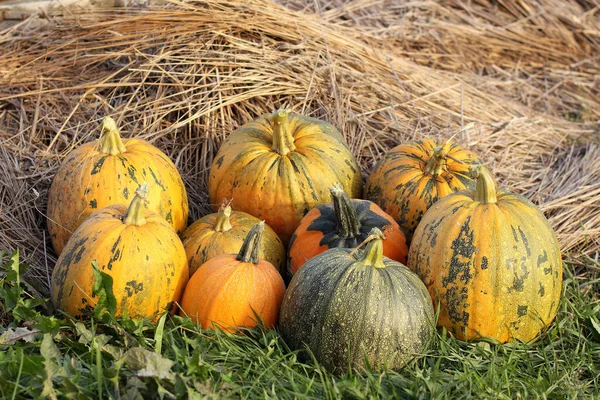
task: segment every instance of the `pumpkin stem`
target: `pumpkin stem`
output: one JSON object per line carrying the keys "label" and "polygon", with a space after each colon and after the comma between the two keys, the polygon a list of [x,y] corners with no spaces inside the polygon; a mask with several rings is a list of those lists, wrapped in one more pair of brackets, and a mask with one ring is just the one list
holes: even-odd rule
{"label": "pumpkin stem", "polygon": [[385,268],[385,265],[383,261],[383,240],[385,236],[381,230],[377,228],[373,228],[370,232],[369,236],[356,248],[349,255],[354,256],[357,250],[366,244],[366,247],[359,257],[358,262],[363,265],[367,266],[371,266],[375,268]]}
{"label": "pumpkin stem", "polygon": [[226,232],[233,228],[233,226],[230,221],[230,217],[232,212],[231,206],[228,204],[223,204],[219,210],[216,218],[214,230],[217,232]]}
{"label": "pumpkin stem", "polygon": [[462,163],[463,162],[449,155],[448,152],[450,150],[451,142],[454,137],[453,135],[443,146],[437,146],[434,150],[433,154],[426,164],[424,169],[424,173],[432,176],[436,177],[443,173],[446,168],[447,164],[447,158],[451,158],[453,160],[457,162]]}
{"label": "pumpkin stem", "polygon": [[296,149],[294,142],[294,138],[291,132],[288,116],[291,110],[282,110],[280,109],[271,115],[270,120],[273,124],[273,142],[271,150],[283,156]]}
{"label": "pumpkin stem", "polygon": [[473,178],[477,178],[474,200],[484,204],[493,203],[497,203],[497,185],[490,171],[483,165],[479,164],[471,167],[470,171]]}
{"label": "pumpkin stem", "polygon": [[360,234],[360,225],[356,214],[356,210],[349,196],[344,191],[342,187],[339,183],[335,183],[330,189],[335,212],[338,223],[338,233],[340,237],[347,238],[351,238]]}
{"label": "pumpkin stem", "polygon": [[144,182],[140,187],[136,190],[135,195],[129,206],[127,211],[123,218],[123,223],[130,225],[142,226],[142,225],[146,224],[146,220],[144,216],[144,207],[148,200],[147,198],[149,189],[148,184]]}
{"label": "pumpkin stem", "polygon": [[113,118],[108,116],[104,118],[101,127],[101,131],[104,136],[102,143],[102,147],[101,152],[105,154],[116,155],[121,153],[126,152],[126,148],[120,136],[119,130]]}
{"label": "pumpkin stem", "polygon": [[261,221],[251,228],[243,243],[236,259],[243,262],[248,263],[258,264],[259,260],[258,253],[259,253],[260,245],[264,230],[264,221]]}

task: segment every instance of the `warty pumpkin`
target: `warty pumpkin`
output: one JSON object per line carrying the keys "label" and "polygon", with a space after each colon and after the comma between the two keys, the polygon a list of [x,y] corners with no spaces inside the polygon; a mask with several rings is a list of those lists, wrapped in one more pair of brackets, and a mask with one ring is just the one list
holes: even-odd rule
{"label": "warty pumpkin", "polygon": [[210,168],[209,183],[210,202],[217,205],[224,199],[232,199],[232,209],[246,212],[263,220],[278,234],[286,246],[303,216],[317,204],[328,203],[330,186],[338,181],[351,197],[361,197],[362,179],[359,167],[340,133],[331,125],[323,121],[292,113],[287,110],[279,110],[273,114],[263,116],[244,125],[235,131],[224,141]]}
{"label": "warty pumpkin", "polygon": [[113,278],[113,293],[117,301],[116,316],[127,315],[134,318],[151,317],[158,313],[171,308],[174,302],[178,302],[189,276],[188,266],[183,244],[170,224],[161,216],[144,208],[149,198],[147,185],[143,185],[136,192],[129,206],[119,204],[106,207],[90,215],[77,229],[67,243],[57,262],[52,274],[51,283],[51,296],[53,305],[74,317],[84,317],[93,309],[97,300],[92,293],[94,281],[92,262],[96,261],[99,269]]}
{"label": "warty pumpkin", "polygon": [[422,216],[431,205],[448,194],[470,187],[475,187],[475,181],[469,176],[469,166],[476,164],[481,164],[481,160],[472,152],[463,148],[450,139],[444,144],[439,144],[435,141],[430,139],[423,139],[399,145],[389,150],[379,162],[367,181],[365,198],[376,203],[396,220],[406,235],[409,245],[416,228]]}
{"label": "warty pumpkin", "polygon": [[257,325],[260,319],[266,327],[273,327],[278,321],[279,311],[285,290],[285,285],[281,276],[275,267],[267,261],[259,259],[258,254],[261,240],[266,225],[261,221],[251,229],[238,254],[216,256],[205,263],[194,273],[184,291],[181,302],[181,314],[186,315],[205,329],[222,329],[233,333],[241,328],[251,328]]}
{"label": "warty pumpkin", "polygon": [[149,207],[167,220],[172,227],[180,234],[187,226],[188,210],[188,200],[185,186],[177,169],[171,160],[161,151],[146,141],[134,138],[122,140],[115,122],[110,116],[103,120],[101,130],[103,136],[97,141],[84,144],[68,154],[54,178],[49,192],[47,212],[47,222],[51,240],[55,250],[59,256],[67,241],[76,229],[91,213],[113,204],[129,204],[137,188],[144,182],[149,182],[154,186],[149,196]]}
{"label": "warty pumpkin", "polygon": [[282,303],[279,329],[286,343],[293,349],[303,349],[306,345],[321,365],[334,373],[345,373],[349,368],[362,369],[368,364],[375,369],[384,364],[390,369],[400,369],[416,355],[425,352],[435,333],[435,318],[431,299],[424,285],[414,273],[400,263],[383,256],[383,234],[374,227],[363,252],[341,248],[332,248],[310,259],[292,279]]}
{"label": "warty pumpkin", "polygon": [[496,183],[486,167],[479,167],[476,189],[452,194],[435,203],[424,215],[416,231],[410,248],[408,264],[426,284],[435,304],[439,301],[441,308],[438,324],[445,327],[459,339],[468,340],[484,337],[493,337],[501,343],[515,340],[530,341],[536,338],[542,329],[552,321],[556,313],[560,298],[563,269],[559,246],[552,228],[542,213],[526,198],[496,188]]}
{"label": "warty pumpkin", "polygon": [[[203,264],[213,257],[224,254],[234,254],[238,252],[245,239],[253,226],[260,222],[259,219],[241,211],[233,211],[229,204],[224,203],[217,213],[208,214],[193,223],[185,230],[181,236],[189,262],[190,276]],[[286,251],[279,237],[269,226],[265,225],[262,239],[258,246],[258,257],[271,263],[281,272],[285,261]]]}
{"label": "warty pumpkin", "polygon": [[405,237],[395,220],[374,203],[368,200],[350,199],[341,186],[336,184],[330,188],[332,202],[316,206],[302,219],[300,225],[294,233],[290,242],[288,266],[290,276],[296,273],[306,261],[330,248],[340,247],[347,248],[354,248],[364,241],[374,227],[385,231],[386,238],[383,242],[383,254],[387,257],[405,264],[408,251]]}

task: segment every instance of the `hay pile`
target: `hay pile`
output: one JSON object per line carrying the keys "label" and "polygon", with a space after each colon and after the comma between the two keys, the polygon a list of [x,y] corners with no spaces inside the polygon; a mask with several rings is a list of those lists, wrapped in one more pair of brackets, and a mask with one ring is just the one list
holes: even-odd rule
{"label": "hay pile", "polygon": [[109,114],[119,122],[124,136],[138,135],[154,143],[172,157],[182,174],[189,190],[192,219],[209,212],[206,190],[208,168],[223,137],[244,122],[282,105],[330,121],[342,131],[367,175],[374,163],[388,148],[406,140],[423,137],[447,138],[457,133],[457,140],[480,154],[503,185],[526,196],[541,206],[556,230],[563,250],[571,256],[600,257],[600,184],[599,95],[600,11],[589,1],[560,0],[401,2],[367,0],[348,3],[342,0],[320,1],[210,0],[187,3],[173,1],[166,8],[139,10],[114,9],[76,14],[52,21],[50,29],[30,27],[27,22],[0,35],[0,249],[18,249],[34,267],[31,273],[43,293],[48,289],[48,273],[56,260],[45,231],[46,194],[61,159],[75,146],[98,137],[100,119]]}

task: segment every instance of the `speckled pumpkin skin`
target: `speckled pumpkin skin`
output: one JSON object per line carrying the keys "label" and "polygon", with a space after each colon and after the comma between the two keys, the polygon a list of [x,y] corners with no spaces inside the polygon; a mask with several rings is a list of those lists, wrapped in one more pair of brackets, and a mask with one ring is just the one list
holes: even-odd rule
{"label": "speckled pumpkin skin", "polygon": [[376,203],[396,220],[406,235],[409,245],[412,238],[414,231],[423,215],[432,204],[451,193],[468,188],[474,188],[475,182],[469,175],[469,167],[475,164],[480,164],[481,160],[472,152],[463,148],[452,142],[449,146],[448,154],[464,163],[457,162],[451,158],[447,158],[447,167],[445,172],[435,177],[424,172],[426,164],[433,155],[435,148],[444,144],[428,139],[424,139],[399,145],[389,150],[379,162],[367,181],[365,192],[365,198]]}
{"label": "speckled pumpkin skin", "polygon": [[188,211],[188,200],[185,186],[175,165],[164,153],[144,140],[136,139],[123,139],[127,152],[115,155],[101,153],[98,141],[87,143],[72,151],[63,162],[54,179],[49,192],[47,214],[48,229],[54,249],[60,255],[70,236],[90,214],[107,206],[115,204],[130,204],[136,189],[145,181],[152,187],[149,195],[150,209],[163,216],[178,233],[182,232],[187,225]]}
{"label": "speckled pumpkin skin", "polygon": [[384,257],[385,268],[376,268],[359,264],[355,255],[350,255],[351,249],[334,248],[318,255],[307,262],[293,278],[286,292],[281,308],[279,329],[286,343],[293,349],[303,349],[306,344],[321,365],[333,373],[346,373],[349,367],[360,370],[366,367],[365,360],[374,368],[383,364],[392,369],[401,369],[405,363],[424,351],[434,335],[435,318],[431,299],[425,287],[418,277],[402,264]]}
{"label": "speckled pumpkin skin", "polygon": [[263,220],[278,234],[286,246],[303,216],[316,205],[329,202],[330,198],[329,188],[335,183],[340,183],[346,193],[353,197],[360,197],[362,193],[362,180],[359,167],[341,135],[332,125],[319,120],[291,113],[289,119],[296,149],[283,156],[272,150],[273,140],[273,127],[268,114],[242,126],[231,134],[222,145],[211,166],[209,180],[210,201],[215,211],[223,199],[232,199],[231,205],[233,209],[246,212]]}
{"label": "speckled pumpkin skin", "polygon": [[372,201],[352,199],[351,201],[356,211],[357,219],[360,224],[360,235],[349,237],[340,237],[337,231],[338,223],[333,204],[329,203],[320,205],[311,210],[302,220],[292,237],[289,248],[288,265],[288,273],[291,278],[309,259],[329,249],[338,247],[347,248],[354,248],[364,241],[368,236],[372,228],[376,227],[385,232],[386,238],[383,242],[383,251],[385,256],[402,263],[406,263],[408,248],[406,244],[406,239],[395,220]]}
{"label": "speckled pumpkin skin", "polygon": [[539,335],[541,329],[552,321],[556,313],[560,298],[563,270],[561,256],[556,236],[543,214],[528,199],[502,191],[497,191],[498,203],[483,204],[474,200],[475,191],[466,191],[447,196],[431,207],[424,216],[415,232],[409,253],[408,265],[426,284],[435,304],[440,301],[441,309],[438,324],[445,327],[459,339],[468,340],[484,337],[492,337],[503,343],[516,340],[529,341]]}
{"label": "speckled pumpkin skin", "polygon": [[74,317],[86,316],[96,303],[96,299],[92,294],[94,278],[91,262],[96,260],[100,270],[110,275],[113,279],[113,292],[117,301],[116,316],[128,315],[135,318],[150,317],[171,307],[173,302],[178,302],[189,276],[188,265],[183,245],[172,227],[158,214],[145,210],[146,225],[140,226],[124,224],[122,218],[128,209],[125,205],[113,205],[93,213],[75,232],[62,252],[52,273],[51,286],[51,296],[53,305]]}
{"label": "speckled pumpkin skin", "polygon": [[[214,229],[217,217],[217,213],[207,215],[194,222],[182,234],[181,238],[185,247],[190,269],[190,277],[203,264],[210,259],[222,254],[237,254],[252,227],[261,220],[246,213],[233,210],[229,218],[232,228],[224,232],[219,232]],[[266,226],[263,234],[258,255],[260,259],[264,259],[272,264],[282,273],[286,257],[286,251],[281,240],[270,227]]]}

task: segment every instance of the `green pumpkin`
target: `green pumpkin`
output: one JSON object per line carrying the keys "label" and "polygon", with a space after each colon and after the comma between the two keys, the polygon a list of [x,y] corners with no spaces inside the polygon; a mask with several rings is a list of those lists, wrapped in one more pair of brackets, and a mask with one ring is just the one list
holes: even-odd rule
{"label": "green pumpkin", "polygon": [[336,248],[330,249],[308,260],[293,278],[283,300],[280,316],[280,331],[287,344],[293,349],[302,349],[306,345],[325,368],[334,373],[345,373],[349,368],[358,369],[365,368],[367,364],[375,368],[385,365],[392,369],[400,369],[416,355],[424,352],[433,338],[435,327],[434,312],[431,299],[425,286],[414,273],[400,263],[383,256],[383,235],[379,229],[374,228],[364,251]]}

